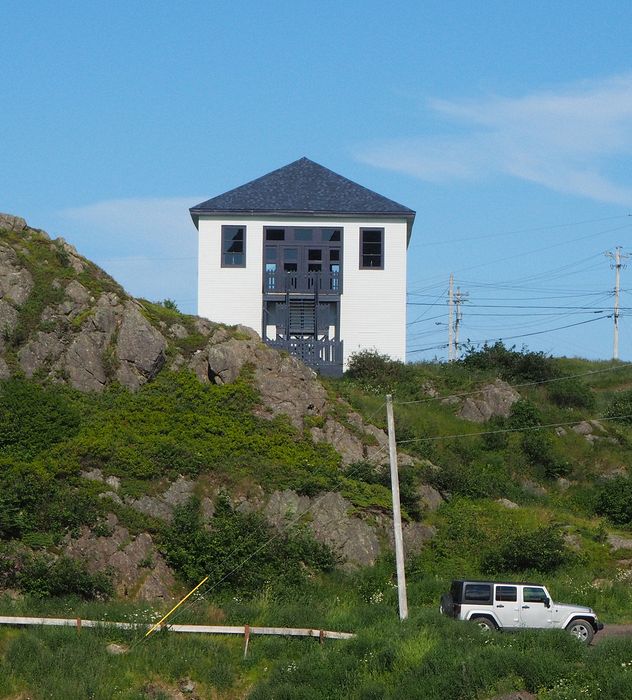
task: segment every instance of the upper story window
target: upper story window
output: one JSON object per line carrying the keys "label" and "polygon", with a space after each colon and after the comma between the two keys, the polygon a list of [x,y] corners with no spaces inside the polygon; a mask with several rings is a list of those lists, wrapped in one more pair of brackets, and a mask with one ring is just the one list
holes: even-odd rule
{"label": "upper story window", "polygon": [[384,228],[362,228],[360,231],[360,269],[384,269]]}
{"label": "upper story window", "polygon": [[246,242],[245,238],[247,229],[243,226],[222,226],[222,256],[221,263],[222,267],[246,267],[245,248]]}

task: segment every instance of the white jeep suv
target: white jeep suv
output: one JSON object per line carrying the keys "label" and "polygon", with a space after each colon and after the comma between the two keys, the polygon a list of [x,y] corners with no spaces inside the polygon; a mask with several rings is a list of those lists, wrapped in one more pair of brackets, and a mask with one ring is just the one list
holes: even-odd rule
{"label": "white jeep suv", "polygon": [[590,643],[597,631],[604,628],[591,608],[580,606],[553,602],[545,586],[539,584],[527,583],[454,580],[450,592],[442,595],[440,612],[460,620],[473,620],[482,628],[487,630],[546,629],[565,629],[583,642]]}

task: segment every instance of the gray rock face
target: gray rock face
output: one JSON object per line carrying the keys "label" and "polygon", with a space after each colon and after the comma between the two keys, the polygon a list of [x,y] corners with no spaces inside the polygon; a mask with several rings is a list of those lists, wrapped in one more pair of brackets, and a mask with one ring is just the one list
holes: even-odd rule
{"label": "gray rock face", "polygon": [[8,245],[0,243],[0,298],[7,298],[20,306],[27,300],[33,287],[33,280],[29,271],[21,265],[16,252]]}
{"label": "gray rock face", "polygon": [[135,500],[131,499],[127,501],[128,505],[138,511],[161,520],[168,521],[172,519],[175,507],[184,503],[190,498],[194,491],[195,483],[181,476],[176,481],[171,483],[167,490],[159,496],[144,496]]}
{"label": "gray rock face", "polygon": [[[436,527],[421,523],[414,522],[412,523],[404,523],[403,528],[403,537],[404,553],[406,558],[412,555],[420,553],[426,545],[436,534]],[[394,546],[394,535],[388,538],[391,542],[391,546]]]}
{"label": "gray rock face", "polygon": [[170,589],[176,584],[172,574],[153,544],[151,536],[144,532],[133,538],[127,529],[119,525],[115,515],[109,514],[108,524],[112,529],[111,536],[96,536],[86,528],[82,529],[80,537],[67,542],[65,550],[67,555],[84,562],[91,572],[104,571],[111,571],[117,593],[124,597],[149,600],[170,598]]}
{"label": "gray rock face", "polygon": [[537,497],[543,496],[547,493],[546,489],[535,482],[528,480],[524,480],[522,483],[522,488],[524,492]]}
{"label": "gray rock face", "polygon": [[0,298],[0,351],[4,348],[5,342],[5,336],[14,330],[18,322],[18,312],[9,302],[4,299]]}
{"label": "gray rock face", "polygon": [[11,373],[9,368],[5,360],[1,357],[0,358],[0,379],[6,379],[10,377]]}
{"label": "gray rock face", "polygon": [[166,339],[149,322],[142,314],[137,304],[133,302],[126,302],[124,306],[124,314],[117,341],[116,350],[120,365],[117,371],[117,379],[125,386],[134,390],[156,375],[164,365],[165,361]]}
{"label": "gray rock face", "polygon": [[359,518],[347,515],[352,505],[339,494],[330,492],[317,496],[312,499],[297,494],[292,490],[272,494],[264,510],[265,517],[274,527],[281,527],[292,521],[297,521],[309,511],[312,519],[309,524],[315,539],[330,546],[342,559],[344,568],[353,568],[359,566],[368,566],[374,564],[381,550],[375,528]]}
{"label": "gray rock face", "polygon": [[586,421],[582,421],[582,422],[576,425],[572,426],[572,430],[576,433],[580,435],[590,435],[593,431],[593,427],[590,422]]}
{"label": "gray rock face", "polygon": [[439,508],[444,501],[444,499],[438,491],[428,484],[422,484],[418,487],[417,491],[419,502],[424,512],[433,512]]}
{"label": "gray rock face", "polygon": [[614,550],[621,549],[632,549],[632,539],[613,534],[609,534],[607,538],[608,543]]}
{"label": "gray rock face", "polygon": [[31,378],[37,371],[50,365],[59,358],[64,349],[64,344],[55,333],[47,333],[39,331],[29,342],[18,351],[18,358],[22,369],[27,377]]}
{"label": "gray rock face", "polygon": [[286,414],[297,428],[302,429],[304,416],[321,415],[326,403],[326,392],[316,378],[315,373],[293,357],[276,352],[264,344],[253,330],[239,325],[233,334],[224,328],[218,328],[212,332],[207,348],[194,356],[189,364],[201,381],[221,384],[235,381],[246,364],[254,367],[254,378],[266,411],[262,415],[270,417],[280,414]]}
{"label": "gray rock face", "polygon": [[361,460],[365,459],[365,446],[357,436],[344,428],[341,424],[332,418],[328,417],[323,428],[313,427],[310,431],[313,441],[317,443],[322,442],[330,443],[341,456],[344,465],[348,465]]}
{"label": "gray rock face", "polygon": [[26,219],[5,213],[0,213],[0,230],[4,230],[14,232],[19,232],[25,229],[27,226]]}
{"label": "gray rock face", "polygon": [[520,399],[519,393],[504,381],[497,379],[494,383],[484,386],[476,396],[466,398],[458,414],[461,418],[474,422],[482,423],[493,417],[508,417],[513,404]]}
{"label": "gray rock face", "polygon": [[312,501],[311,512],[313,519],[310,525],[316,539],[327,544],[340,554],[347,567],[359,566],[369,566],[375,563],[380,552],[380,546],[376,532],[368,523],[348,515],[351,504],[338,493],[326,493],[315,497]]}
{"label": "gray rock face", "polygon": [[500,498],[496,500],[497,503],[508,509],[515,509],[519,508],[518,504],[508,499],[504,498]]}

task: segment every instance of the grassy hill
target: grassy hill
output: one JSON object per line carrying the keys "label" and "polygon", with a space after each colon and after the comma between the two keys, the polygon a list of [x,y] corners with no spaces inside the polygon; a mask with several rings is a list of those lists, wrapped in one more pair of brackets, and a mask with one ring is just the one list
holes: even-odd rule
{"label": "grassy hill", "polygon": [[[0,235],[0,264],[6,272],[0,285],[0,320],[4,319],[0,362],[0,615],[49,615],[152,622],[172,604],[124,599],[109,570],[75,554],[77,543],[88,542],[125,554],[148,537],[153,545],[136,559],[137,570],[155,571],[158,558],[173,575],[172,591],[176,596],[209,573],[209,585],[179,613],[178,622],[304,626],[357,632],[352,642],[254,638],[245,660],[240,639],[175,637],[163,633],[142,642],[139,634],[98,630],[18,630],[0,626],[0,698],[137,698],[184,697],[177,684],[190,677],[199,698],[489,698],[524,688],[544,699],[632,698],[632,640],[608,639],[595,648],[585,648],[562,632],[482,636],[476,628],[439,617],[438,599],[453,577],[533,579],[546,583],[556,599],[593,606],[605,622],[632,622],[632,366],[547,356],[497,345],[469,351],[460,362],[401,364],[369,352],[356,357],[344,378],[318,383],[298,368],[292,378],[321,404],[285,414],[261,377],[289,360],[260,347],[244,329],[220,329],[229,352],[245,358],[230,378],[212,381],[210,354],[218,326],[180,313],[168,305],[133,301],[104,273],[70,249],[19,223]],[[411,619],[399,623],[392,557],[388,547],[389,483],[379,427],[385,428],[384,394],[394,395],[397,433],[402,452],[401,487],[407,529],[426,534],[407,559]],[[341,515],[379,534],[382,554],[373,567],[348,568],[331,542],[314,536],[315,503],[322,494],[342,494],[347,511]],[[288,493],[304,505],[279,527],[265,510],[271,498]],[[486,420],[474,422],[466,409],[480,411],[490,386],[513,398]],[[155,503],[184,483],[189,489],[165,518],[138,504]],[[105,648],[113,640],[128,645],[128,653],[112,657]],[[153,348],[150,358],[134,339],[140,332]],[[327,526],[333,533],[341,524],[333,518]]]}

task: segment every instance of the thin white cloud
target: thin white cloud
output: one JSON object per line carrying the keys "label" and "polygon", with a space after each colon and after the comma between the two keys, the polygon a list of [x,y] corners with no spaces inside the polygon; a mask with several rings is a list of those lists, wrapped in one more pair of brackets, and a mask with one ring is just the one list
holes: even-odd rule
{"label": "thin white cloud", "polygon": [[57,226],[63,236],[83,254],[104,268],[133,295],[158,300],[169,298],[176,299],[183,310],[193,313],[196,303],[197,234],[189,214],[189,208],[205,198],[200,196],[164,198],[135,198],[108,200],[74,208],[65,209],[57,213]]}
{"label": "thin white cloud", "polygon": [[496,174],[507,175],[539,184],[553,190],[626,206],[632,205],[632,181],[622,182],[616,174],[616,166],[632,153],[632,74],[596,82],[584,83],[555,92],[535,93],[516,98],[490,97],[467,101],[430,99],[426,107],[439,121],[459,130],[457,134],[421,137],[416,139],[396,140],[370,145],[356,153],[358,159],[375,166],[406,173],[430,181],[457,179],[475,180]]}

